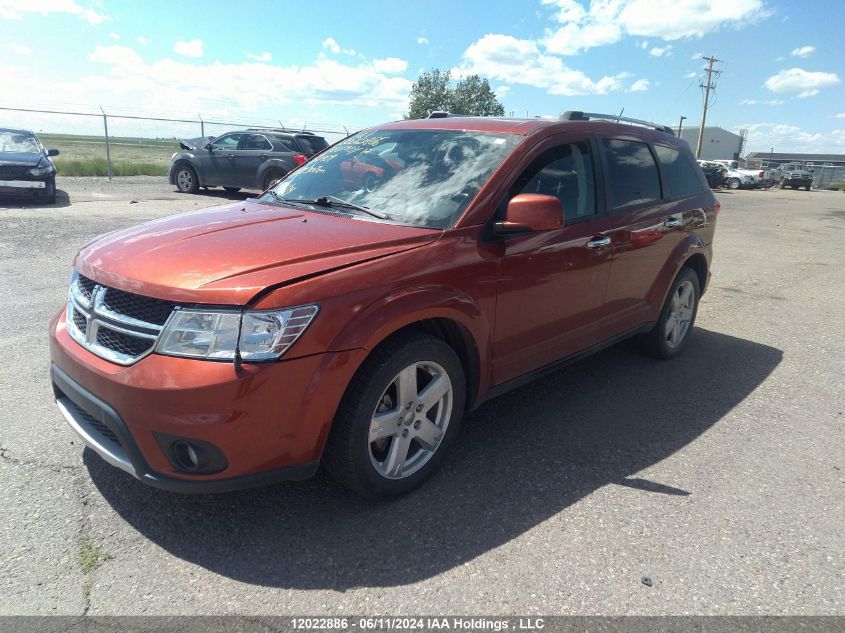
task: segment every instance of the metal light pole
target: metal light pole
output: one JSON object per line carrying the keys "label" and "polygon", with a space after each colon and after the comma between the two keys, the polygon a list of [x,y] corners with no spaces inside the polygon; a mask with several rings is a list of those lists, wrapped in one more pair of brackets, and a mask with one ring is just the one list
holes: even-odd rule
{"label": "metal light pole", "polygon": [[678,127],[678,137],[681,138],[682,128],[683,121],[688,117],[682,116],[681,115]]}

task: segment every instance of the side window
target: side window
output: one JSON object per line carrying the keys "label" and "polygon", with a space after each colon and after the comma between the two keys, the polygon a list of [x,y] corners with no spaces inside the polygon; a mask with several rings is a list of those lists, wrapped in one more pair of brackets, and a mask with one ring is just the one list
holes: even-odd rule
{"label": "side window", "polygon": [[560,200],[564,211],[565,221],[570,222],[583,218],[593,216],[597,213],[595,197],[595,182],[593,164],[588,143],[584,142],[562,144],[546,151],[534,160],[530,166],[522,173],[511,190],[508,199],[520,193],[535,193],[554,196]]}
{"label": "side window", "polygon": [[668,190],[667,195],[673,197],[684,197],[696,195],[702,192],[702,186],[696,172],[687,157],[676,150],[665,146],[655,145],[654,148],[661,166],[664,177],[664,185]]}
{"label": "side window", "polygon": [[241,133],[231,133],[223,136],[213,141],[212,146],[213,149],[222,150],[236,150],[240,139],[243,134]]}
{"label": "side window", "polygon": [[278,151],[287,151],[298,152],[300,151],[295,142],[292,138],[280,137],[274,137],[276,142],[276,146]]}
{"label": "side window", "polygon": [[253,134],[244,134],[241,139],[239,149],[246,150],[267,150],[271,149],[271,145],[263,135]]}
{"label": "side window", "polygon": [[607,180],[609,184],[611,197],[610,204],[612,210],[660,200],[661,195],[660,184],[657,166],[647,144],[645,143],[610,139],[602,139],[602,144],[607,160]]}

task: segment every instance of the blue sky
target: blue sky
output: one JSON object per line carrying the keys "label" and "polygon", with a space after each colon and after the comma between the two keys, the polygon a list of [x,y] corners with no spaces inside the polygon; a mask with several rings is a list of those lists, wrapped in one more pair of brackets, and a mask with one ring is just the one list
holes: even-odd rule
{"label": "blue sky", "polygon": [[[839,1],[721,0],[567,0],[380,2],[189,2],[91,0],[0,0],[0,104],[80,109],[100,105],[111,111],[220,118],[356,128],[396,119],[406,111],[409,87],[422,70],[438,67],[457,75],[476,72],[488,78],[510,115],[555,116],[568,109],[624,113],[675,125],[683,114],[687,125],[698,125],[701,114],[702,53],[724,60],[708,122],[732,130],[749,129],[749,150],[845,152],[845,47],[841,42],[845,21]],[[2,122],[47,126],[51,124],[5,111]]]}

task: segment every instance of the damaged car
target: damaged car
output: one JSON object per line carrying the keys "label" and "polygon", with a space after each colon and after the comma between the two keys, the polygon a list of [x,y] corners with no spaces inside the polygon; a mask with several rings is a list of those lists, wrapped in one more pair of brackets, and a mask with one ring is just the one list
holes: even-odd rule
{"label": "damaged car", "polygon": [[39,200],[51,205],[56,201],[56,188],[55,184],[56,168],[50,157],[59,155],[59,149],[45,149],[35,133],[27,130],[0,128],[0,196],[21,197]]}
{"label": "damaged car", "polygon": [[295,132],[272,128],[251,128],[246,130],[228,133],[216,138],[184,139],[180,141],[181,151],[173,154],[170,161],[169,180],[182,193],[196,193],[200,188],[221,187],[232,194],[242,189],[266,190],[275,182],[328,146],[324,138],[307,131]]}

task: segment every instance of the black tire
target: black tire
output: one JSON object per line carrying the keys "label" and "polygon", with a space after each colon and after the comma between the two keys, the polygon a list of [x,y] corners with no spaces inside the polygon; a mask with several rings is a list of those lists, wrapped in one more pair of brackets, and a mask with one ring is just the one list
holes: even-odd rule
{"label": "black tire", "polygon": [[48,180],[46,183],[47,195],[46,204],[52,205],[56,203],[57,196],[57,192],[54,180]]}
{"label": "black tire", "polygon": [[811,189],[811,187],[812,186],[808,185],[804,188],[809,192]]}
{"label": "black tire", "polygon": [[[654,328],[640,337],[641,346],[646,353],[657,358],[670,359],[679,355],[687,345],[694,327],[700,296],[700,282],[697,273],[691,269],[684,266],[673,283],[657,322]],[[694,293],[691,317],[687,328],[677,344],[671,344],[667,332],[667,322],[671,313],[673,301],[681,286],[690,282]]]}
{"label": "black tire", "polygon": [[741,181],[737,178],[731,178],[727,180],[726,185],[729,189],[736,190],[740,188],[741,186]]}
{"label": "black tire", "polygon": [[234,194],[238,192],[242,189],[239,187],[223,187],[223,188],[226,192]]}
{"label": "black tire", "polygon": [[283,174],[280,172],[271,172],[264,175],[262,182],[262,186],[264,191],[268,190],[272,186],[273,182],[283,177]]}
{"label": "black tire", "polygon": [[200,184],[197,174],[193,167],[185,163],[183,163],[177,166],[174,176],[174,181],[179,192],[184,193],[195,193],[199,190]]}
{"label": "black tire", "polygon": [[[463,367],[455,351],[441,339],[420,333],[387,342],[376,349],[360,368],[350,383],[338,409],[323,456],[322,462],[328,474],[344,486],[369,499],[387,499],[407,493],[421,485],[439,466],[459,432],[465,405],[466,389]],[[371,456],[374,444],[369,443],[370,424],[378,406],[382,403],[392,387],[394,379],[404,369],[415,363],[436,363],[445,372],[451,382],[451,413],[447,420],[442,438],[419,469],[403,478],[389,479],[378,471]],[[397,402],[398,428],[404,429],[401,419],[404,414],[413,417],[415,409],[403,409],[401,403]],[[387,446],[386,452],[399,437],[391,437]],[[421,445],[410,444],[419,450]]]}

